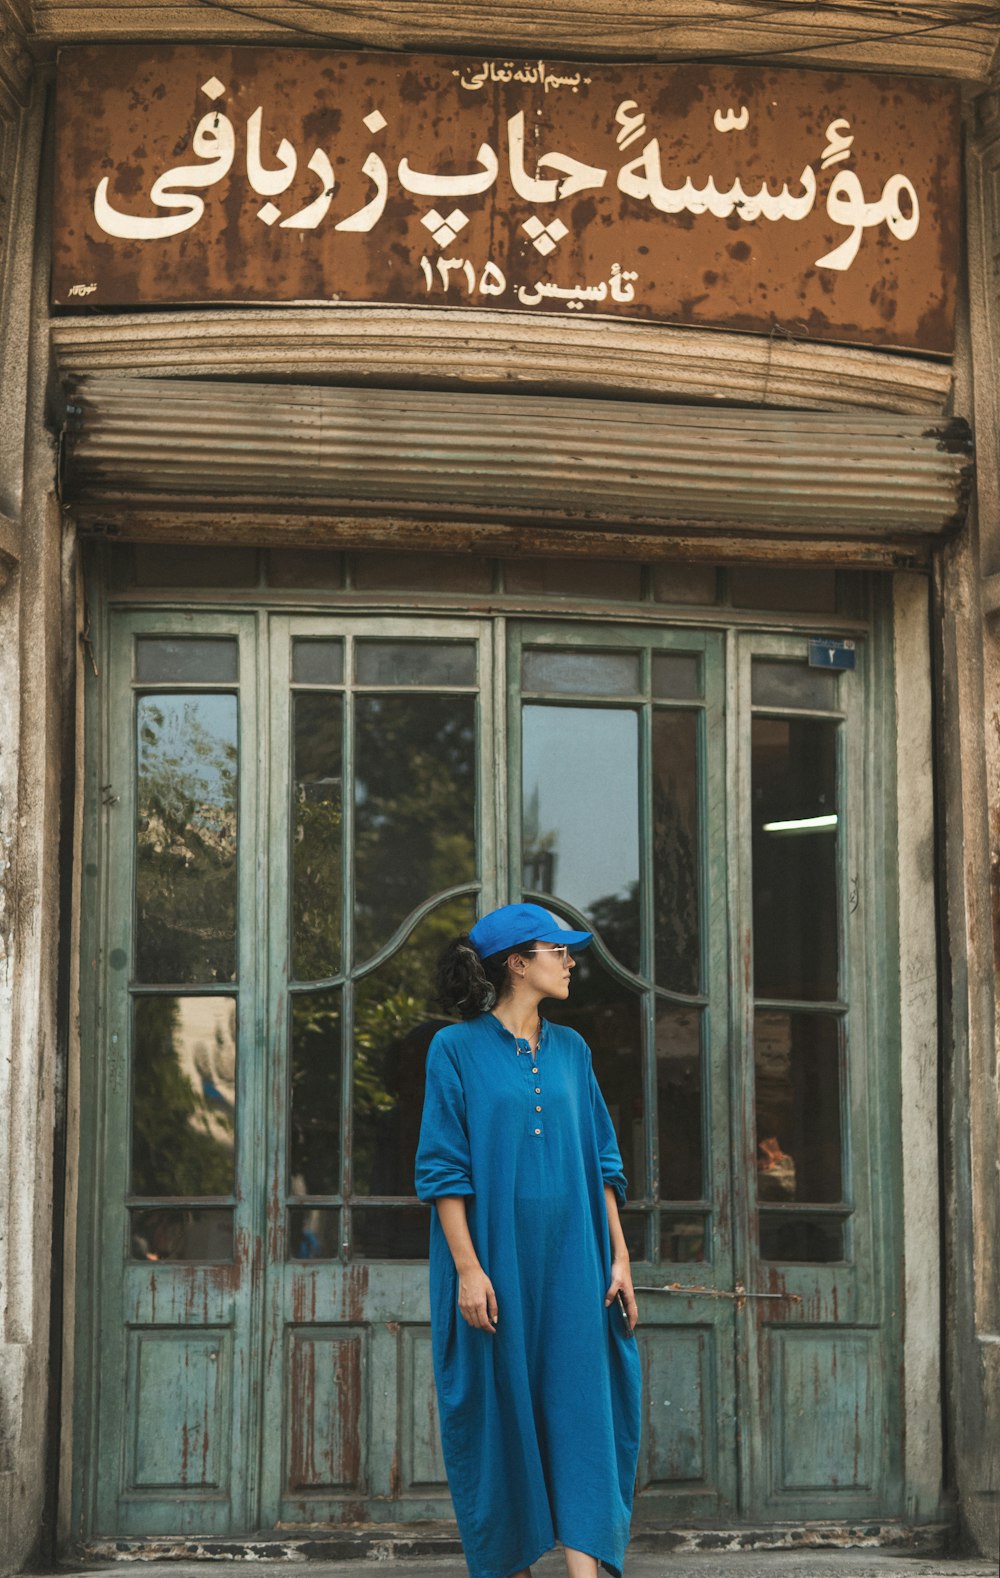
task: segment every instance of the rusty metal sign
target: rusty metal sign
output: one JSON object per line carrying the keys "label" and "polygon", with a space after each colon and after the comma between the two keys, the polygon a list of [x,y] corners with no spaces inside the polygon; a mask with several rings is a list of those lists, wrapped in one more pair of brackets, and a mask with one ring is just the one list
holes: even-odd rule
{"label": "rusty metal sign", "polygon": [[52,304],[62,307],[255,302],[385,303],[597,314],[951,353],[959,220],[959,101],[956,87],[935,80],[744,67],[570,64],[539,59],[479,60],[209,45],[66,48],[60,57]]}

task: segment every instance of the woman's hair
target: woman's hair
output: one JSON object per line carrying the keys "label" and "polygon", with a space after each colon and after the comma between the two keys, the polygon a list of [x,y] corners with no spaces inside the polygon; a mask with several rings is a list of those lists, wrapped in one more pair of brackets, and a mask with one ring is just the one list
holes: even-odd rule
{"label": "woman's hair", "polygon": [[447,945],[439,956],[436,973],[437,998],[445,1011],[467,1021],[488,1010],[510,989],[506,962],[511,954],[526,950],[530,945],[530,941],[506,949],[482,960],[466,934],[461,934]]}

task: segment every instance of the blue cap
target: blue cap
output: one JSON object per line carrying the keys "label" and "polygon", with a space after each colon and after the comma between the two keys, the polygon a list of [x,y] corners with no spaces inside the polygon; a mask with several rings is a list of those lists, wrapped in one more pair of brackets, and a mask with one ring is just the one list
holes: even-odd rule
{"label": "blue cap", "polygon": [[469,934],[470,940],[482,959],[533,940],[567,946],[573,949],[587,947],[592,940],[592,932],[571,930],[564,921],[540,905],[529,903],[506,905],[491,912],[478,921]]}

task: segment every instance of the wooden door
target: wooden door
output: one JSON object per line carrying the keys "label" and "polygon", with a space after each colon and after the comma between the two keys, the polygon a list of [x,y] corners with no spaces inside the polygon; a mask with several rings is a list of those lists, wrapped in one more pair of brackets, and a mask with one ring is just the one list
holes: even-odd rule
{"label": "wooden door", "polygon": [[561,1016],[589,1040],[631,1179],[626,1231],[640,1295],[645,1409],[636,1524],[710,1524],[888,1516],[901,1510],[894,1014],[881,949],[885,754],[868,643],[859,640],[857,671],[838,675],[809,667],[805,635],[622,623],[275,613],[122,609],[102,627],[88,736],[84,967],[88,984],[78,1288],[75,1526],[82,1535],[224,1534],[450,1516],[430,1363],[426,1215],[411,1186],[426,1046],[438,1023],[431,964],[442,942],[495,904],[525,895],[596,931]]}
{"label": "wooden door", "polygon": [[271,700],[269,866],[268,1121],[259,1157],[268,1213],[262,1341],[264,1432],[260,1522],[265,1527],[449,1517],[451,1509],[439,1443],[431,1358],[426,1258],[429,1213],[414,1197],[414,1159],[422,1107],[424,1060],[431,1037],[445,1021],[434,1001],[434,962],[442,946],[496,902],[495,747],[491,627],[472,621],[275,618],[271,621],[268,662]]}

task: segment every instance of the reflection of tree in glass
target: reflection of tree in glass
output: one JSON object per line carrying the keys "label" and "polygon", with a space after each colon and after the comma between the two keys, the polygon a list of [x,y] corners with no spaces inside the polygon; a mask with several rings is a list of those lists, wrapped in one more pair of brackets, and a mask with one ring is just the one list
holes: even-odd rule
{"label": "reflection of tree in glass", "polygon": [[236,699],[228,695],[160,696],[139,699],[137,721],[138,735],[136,923],[137,978],[152,982],[188,982],[235,978],[237,783]]}
{"label": "reflection of tree in glass", "polygon": [[697,809],[693,798],[695,765],[692,734],[690,803],[686,803],[687,778],[680,789],[670,780],[665,784],[658,777],[653,784],[653,833],[654,855],[653,872],[655,916],[656,978],[659,984],[680,992],[695,993],[699,990],[699,970],[700,964],[697,835]]}
{"label": "reflection of tree in glass", "polygon": [[378,970],[358,983],[355,999],[353,1180],[355,1194],[413,1195],[413,1168],[422,1107],[425,1056],[431,1037],[445,1021],[436,1011],[433,999],[435,961],[446,943],[473,924],[474,912],[472,899],[461,899],[437,909],[420,924],[405,945]]}
{"label": "reflection of tree in glass", "polygon": [[193,1198],[230,1194],[233,1187],[232,1113],[218,1112],[205,1089],[196,1089],[180,1061],[181,1046],[179,1005],[176,997],[141,998],[136,1007],[133,1059],[132,1193],[147,1197],[179,1196]]}
{"label": "reflection of tree in glass", "polygon": [[295,789],[292,888],[292,926],[295,979],[318,980],[337,974],[341,966],[342,858],[343,802],[342,775],[342,699],[338,694],[297,694],[294,705]]}
{"label": "reflection of tree in glass", "polygon": [[290,1098],[290,1144],[289,1167],[292,1193],[309,1196],[340,1194],[341,1052],[341,991],[335,989],[317,992],[296,993],[292,999]]}
{"label": "reflection of tree in glass", "polygon": [[475,700],[473,696],[397,695],[366,695],[357,699],[357,761],[355,795],[355,958],[369,958],[414,908],[436,892],[472,879],[475,874]]}

